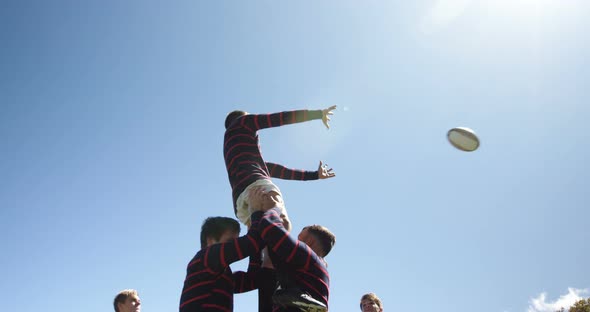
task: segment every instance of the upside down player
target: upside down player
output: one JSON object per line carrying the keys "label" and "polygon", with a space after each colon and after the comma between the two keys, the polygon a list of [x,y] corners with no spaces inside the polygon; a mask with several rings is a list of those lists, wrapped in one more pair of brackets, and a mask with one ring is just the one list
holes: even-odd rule
{"label": "upside down player", "polygon": [[250,222],[250,212],[248,211],[249,193],[253,187],[262,186],[274,195],[283,218],[288,221],[287,215],[279,188],[271,182],[271,177],[292,180],[313,180],[330,178],[336,176],[331,168],[327,168],[321,161],[317,171],[306,171],[287,168],[279,164],[264,161],[259,146],[257,131],[266,128],[275,127],[317,119],[321,119],[325,126],[329,129],[330,116],[336,108],[335,104],[327,109],[319,110],[300,110],[268,114],[249,114],[244,111],[233,111],[227,115],[225,122],[224,148],[223,152],[229,180],[232,190],[232,195],[235,214],[244,225],[249,226]]}

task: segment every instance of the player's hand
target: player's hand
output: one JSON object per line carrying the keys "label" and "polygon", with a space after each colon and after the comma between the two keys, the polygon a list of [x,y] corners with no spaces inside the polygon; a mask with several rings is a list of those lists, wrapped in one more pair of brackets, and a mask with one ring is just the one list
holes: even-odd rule
{"label": "player's hand", "polygon": [[318,169],[318,173],[319,179],[325,179],[335,177],[335,173],[334,173],[332,168],[328,168],[328,165],[322,163],[324,162],[320,161]]}
{"label": "player's hand", "polygon": [[250,213],[257,211],[262,211],[264,212],[275,207],[282,202],[279,202],[280,196],[273,192],[269,193],[264,191],[263,187],[258,187],[251,190],[249,196],[249,205]]}
{"label": "player's hand", "polygon": [[252,189],[251,189],[249,193],[248,200],[248,204],[250,213],[253,213],[257,211],[261,211],[263,209],[264,203],[264,199],[265,195],[261,188],[260,187],[256,187]]}
{"label": "player's hand", "polygon": [[336,109],[336,107],[338,106],[334,105],[322,110],[322,121],[328,130],[330,128],[329,123],[330,119],[330,115],[334,115],[332,111]]}

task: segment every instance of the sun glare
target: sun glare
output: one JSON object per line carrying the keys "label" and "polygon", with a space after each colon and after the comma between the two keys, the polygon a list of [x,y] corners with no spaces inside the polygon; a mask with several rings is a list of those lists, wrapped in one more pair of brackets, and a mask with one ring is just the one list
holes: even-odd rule
{"label": "sun glare", "polygon": [[502,16],[511,17],[522,20],[523,19],[539,19],[553,14],[556,11],[577,1],[555,0],[489,0],[484,2],[486,7],[492,14]]}
{"label": "sun glare", "polygon": [[590,1],[580,0],[434,0],[421,22],[421,30],[425,33],[431,33],[441,29],[447,26],[466,13],[469,14],[484,14],[500,23],[506,23],[524,25],[528,25],[537,27],[542,25],[544,21],[550,20],[554,22],[564,16],[569,16],[577,10],[582,10],[583,5],[587,7]]}

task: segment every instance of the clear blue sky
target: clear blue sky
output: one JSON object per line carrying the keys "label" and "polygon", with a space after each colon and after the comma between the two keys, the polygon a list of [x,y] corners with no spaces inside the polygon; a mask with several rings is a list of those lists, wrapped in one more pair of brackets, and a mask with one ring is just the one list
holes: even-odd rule
{"label": "clear blue sky", "polygon": [[[0,298],[0,311],[111,311],[113,296],[124,287],[139,290],[145,312],[176,311],[188,261],[198,251],[200,224],[209,215],[233,216],[231,194],[222,156],[223,121],[227,112],[237,109],[260,113],[338,105],[329,132],[318,121],[259,132],[265,159],[297,168],[316,169],[320,158],[336,170],[336,179],[306,182],[276,181],[283,192],[297,234],[304,225],[317,223],[329,227],[337,236],[336,246],[327,258],[332,282],[330,303],[332,312],[358,311],[360,295],[372,291],[382,297],[386,311],[469,311],[496,312],[550,312],[565,302],[590,296],[589,242],[590,119],[590,2],[582,0],[271,1],[2,1],[0,8]],[[480,149],[470,154],[456,150],[446,142],[446,130],[457,125],[473,128],[482,140]],[[235,312],[256,311],[255,293],[236,295]],[[245,269],[245,261],[232,266],[234,270]]]}

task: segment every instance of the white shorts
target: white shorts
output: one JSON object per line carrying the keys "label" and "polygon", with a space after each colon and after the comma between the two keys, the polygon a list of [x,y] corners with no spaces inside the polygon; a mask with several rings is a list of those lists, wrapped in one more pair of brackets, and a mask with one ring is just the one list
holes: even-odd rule
{"label": "white shorts", "polygon": [[[243,192],[238,196],[236,204],[236,215],[239,220],[245,225],[249,227],[251,222],[250,223],[250,218],[251,214],[249,210],[249,193],[253,188],[258,187],[262,187],[265,192],[269,192],[272,191],[278,193],[281,197],[282,201],[282,194],[277,186],[269,179],[260,179],[247,186]],[[286,215],[286,211],[283,202],[282,206],[284,215]]]}

